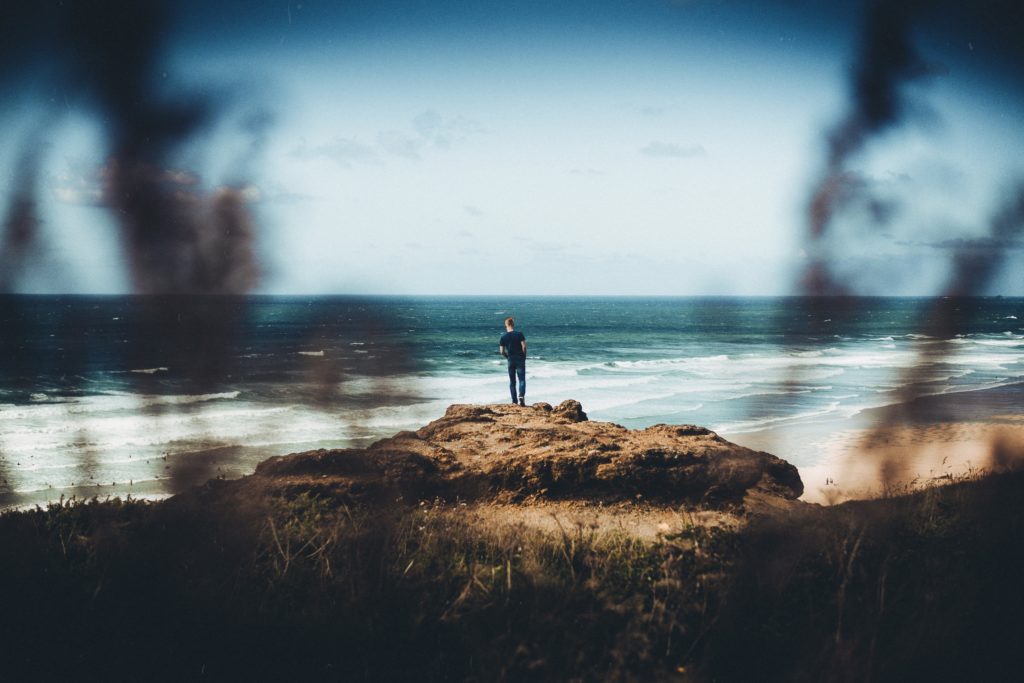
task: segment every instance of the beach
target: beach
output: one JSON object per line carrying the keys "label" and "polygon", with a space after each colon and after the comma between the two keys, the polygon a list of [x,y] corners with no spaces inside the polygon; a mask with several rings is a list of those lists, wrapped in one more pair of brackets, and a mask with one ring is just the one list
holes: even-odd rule
{"label": "beach", "polygon": [[798,467],[805,487],[801,501],[823,504],[834,504],[846,501],[908,492],[928,485],[948,483],[968,476],[1005,468],[1024,457],[1024,383],[1010,386],[924,397],[909,402],[866,410],[846,420],[788,426],[733,436],[732,440],[749,447],[768,451],[792,461],[809,463]]}

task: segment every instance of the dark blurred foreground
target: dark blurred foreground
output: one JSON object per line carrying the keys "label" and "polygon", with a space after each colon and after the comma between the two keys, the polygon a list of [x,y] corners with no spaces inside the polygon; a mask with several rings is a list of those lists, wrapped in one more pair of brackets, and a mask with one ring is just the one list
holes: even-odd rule
{"label": "dark blurred foreground", "polygon": [[264,500],[239,500],[219,481],[164,503],[112,502],[57,506],[0,516],[0,600],[6,616],[0,629],[0,656],[4,680],[304,680],[721,680],[1008,680],[1018,677],[1017,647],[1024,636],[1024,471],[985,476],[900,497],[824,508],[810,506],[773,520],[754,521],[739,533],[690,525],[651,544],[614,532],[575,528],[551,536],[522,526],[477,525],[457,503],[425,502],[362,508],[297,490]]}

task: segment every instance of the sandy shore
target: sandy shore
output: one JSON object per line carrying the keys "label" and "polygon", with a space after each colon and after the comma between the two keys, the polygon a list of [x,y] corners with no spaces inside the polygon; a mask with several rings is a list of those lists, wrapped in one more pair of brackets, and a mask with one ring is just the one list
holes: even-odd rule
{"label": "sandy shore", "polygon": [[1005,387],[921,398],[911,402],[864,411],[849,420],[811,425],[803,425],[727,437],[744,445],[769,451],[797,464],[805,486],[804,501],[825,504],[833,504],[852,499],[868,498],[953,480],[971,474],[1000,468],[1024,459],[1024,383]]}

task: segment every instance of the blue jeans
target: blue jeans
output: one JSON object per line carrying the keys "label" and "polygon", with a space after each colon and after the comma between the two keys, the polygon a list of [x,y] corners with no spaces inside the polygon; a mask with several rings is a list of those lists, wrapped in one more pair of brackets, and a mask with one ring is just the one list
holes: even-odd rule
{"label": "blue jeans", "polygon": [[518,375],[518,396],[525,397],[525,391],[526,387],[525,378],[525,374],[526,360],[524,356],[508,356],[508,363],[509,387],[512,400],[517,401],[516,379]]}

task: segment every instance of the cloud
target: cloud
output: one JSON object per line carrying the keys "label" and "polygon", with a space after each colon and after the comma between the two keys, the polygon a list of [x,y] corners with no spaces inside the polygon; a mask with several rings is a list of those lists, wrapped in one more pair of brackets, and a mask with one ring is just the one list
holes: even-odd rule
{"label": "cloud", "polygon": [[461,116],[446,119],[434,109],[428,109],[417,115],[412,121],[412,127],[421,137],[426,142],[439,148],[446,149],[463,142],[472,137],[486,132],[485,128],[477,121]]}
{"label": "cloud", "polygon": [[651,106],[642,106],[638,108],[639,113],[645,116],[654,117],[659,117],[663,115],[666,111],[664,107]]}
{"label": "cloud", "polygon": [[399,130],[391,129],[379,131],[373,144],[366,144],[352,138],[338,137],[328,144],[310,145],[304,141],[290,153],[292,157],[300,159],[316,159],[325,158],[333,161],[345,168],[350,168],[356,163],[378,163],[382,157],[394,156],[413,161],[420,161],[428,148],[448,150],[474,136],[486,133],[486,129],[477,121],[461,116],[446,118],[431,108],[422,112],[412,119],[409,130]]}
{"label": "cloud", "polygon": [[705,149],[702,145],[683,145],[659,141],[653,141],[639,150],[641,154],[654,158],[689,158],[703,156],[707,153]]}
{"label": "cloud", "polygon": [[466,141],[476,135],[484,134],[486,130],[479,122],[462,116],[446,118],[435,110],[429,109],[420,113],[411,120],[411,132],[393,130],[383,131],[378,134],[377,144],[380,149],[389,154],[412,160],[420,160],[424,152],[429,148],[447,150]]}
{"label": "cloud", "polygon": [[377,140],[377,144],[380,149],[389,154],[417,161],[421,159],[420,152],[424,145],[424,141],[421,139],[414,138],[402,132],[401,131],[381,131],[378,135]]}
{"label": "cloud", "polygon": [[432,109],[422,112],[413,119],[412,124],[413,128],[423,137],[428,139],[434,136],[435,132],[443,125],[443,119],[439,113]]}
{"label": "cloud", "polygon": [[471,205],[466,205],[463,207],[466,213],[472,216],[477,217],[483,216],[485,214],[478,207]]}
{"label": "cloud", "polygon": [[330,143],[313,146],[308,145],[304,140],[291,152],[291,156],[300,159],[311,159],[326,158],[346,168],[351,168],[354,162],[374,162],[377,158],[377,151],[374,147],[350,138],[337,137]]}
{"label": "cloud", "polygon": [[549,256],[549,257],[561,255],[567,252],[578,250],[578,245],[570,243],[547,241],[543,241],[526,238],[524,240],[526,249],[542,256]]}
{"label": "cloud", "polygon": [[606,172],[599,169],[591,168],[582,169],[578,168],[573,168],[569,170],[569,174],[576,175],[603,176],[608,174]]}
{"label": "cloud", "polygon": [[265,187],[259,188],[260,194],[259,201],[268,203],[283,204],[295,204],[316,201],[320,198],[315,196],[289,190],[288,188],[281,184],[277,183]]}

